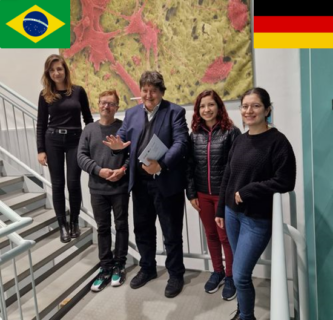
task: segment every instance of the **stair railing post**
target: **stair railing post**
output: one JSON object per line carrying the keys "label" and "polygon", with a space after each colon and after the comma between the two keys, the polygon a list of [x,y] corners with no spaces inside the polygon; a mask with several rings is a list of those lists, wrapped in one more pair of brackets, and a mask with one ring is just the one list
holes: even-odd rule
{"label": "stair railing post", "polygon": [[[23,320],[23,318],[22,307],[20,294],[18,280],[17,274],[16,261],[15,256],[12,260],[13,270],[14,270],[15,284],[16,293],[18,305],[19,310],[20,314],[20,318]],[[14,248],[13,243],[14,242],[10,241],[10,248],[12,249]]]}
{"label": "stair railing post", "polygon": [[35,308],[36,318],[36,320],[40,320],[38,306],[36,291],[34,275],[33,267],[32,266],[32,262],[31,251],[29,248],[28,252],[29,262],[30,272],[32,288],[33,295]]}

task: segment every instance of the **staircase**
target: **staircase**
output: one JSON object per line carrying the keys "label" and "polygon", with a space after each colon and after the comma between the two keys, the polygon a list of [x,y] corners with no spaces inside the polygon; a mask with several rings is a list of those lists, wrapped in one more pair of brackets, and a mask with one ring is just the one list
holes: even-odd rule
{"label": "staircase", "polygon": [[[26,175],[22,175],[5,161],[0,160],[0,200],[22,216],[28,216],[33,218],[33,223],[17,232],[26,239],[34,240],[36,243],[31,252],[36,288],[39,314],[39,319],[59,319],[84,295],[89,291],[91,282],[99,264],[97,246],[92,243],[92,227],[81,227],[81,236],[67,243],[60,243],[58,228],[54,211],[51,207],[50,197],[35,179],[31,179]],[[34,304],[34,298],[31,291],[31,284],[28,254],[24,253],[16,258],[16,265],[22,311],[24,319],[36,319]],[[16,293],[13,262],[11,261],[1,265],[1,273],[5,295],[8,317],[11,320],[21,319]],[[5,238],[0,238],[1,255],[10,249],[9,239]],[[0,219],[8,224],[4,215],[0,215]]]}

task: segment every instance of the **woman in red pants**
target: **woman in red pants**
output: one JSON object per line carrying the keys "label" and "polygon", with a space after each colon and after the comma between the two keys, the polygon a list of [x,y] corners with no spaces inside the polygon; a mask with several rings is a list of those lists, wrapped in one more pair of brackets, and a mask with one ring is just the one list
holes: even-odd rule
{"label": "woman in red pants", "polygon": [[[241,134],[240,130],[234,126],[232,121],[229,117],[223,102],[217,93],[213,90],[206,90],[198,95],[194,105],[194,112],[192,122],[191,145],[187,171],[187,197],[190,201],[193,207],[198,211],[205,229],[206,237],[214,271],[212,273],[204,288],[207,293],[214,293],[225,283],[222,293],[222,298],[226,300],[232,300],[236,295],[236,290],[233,282],[232,273],[232,263],[233,259],[232,252],[226,233],[225,229],[219,228],[215,222],[215,217],[219,196],[220,187],[224,171],[228,158],[228,154],[233,142],[237,136]],[[224,270],[222,255],[222,246],[225,257],[225,264],[226,268]]]}

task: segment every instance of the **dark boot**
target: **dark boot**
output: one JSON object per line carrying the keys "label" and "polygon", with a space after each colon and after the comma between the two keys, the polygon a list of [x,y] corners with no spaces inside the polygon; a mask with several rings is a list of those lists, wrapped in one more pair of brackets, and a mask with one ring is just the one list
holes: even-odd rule
{"label": "dark boot", "polygon": [[69,227],[65,216],[63,217],[57,217],[60,230],[60,241],[64,243],[70,242],[71,240],[71,238],[69,232]]}
{"label": "dark boot", "polygon": [[80,236],[81,232],[79,228],[78,221],[78,216],[75,216],[71,215],[70,218],[70,229],[69,231],[71,238],[76,238]]}

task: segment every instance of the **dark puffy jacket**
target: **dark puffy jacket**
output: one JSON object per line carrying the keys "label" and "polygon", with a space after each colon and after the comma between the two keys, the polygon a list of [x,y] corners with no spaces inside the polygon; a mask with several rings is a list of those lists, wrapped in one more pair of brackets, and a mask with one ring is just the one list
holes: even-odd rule
{"label": "dark puffy jacket", "polygon": [[241,134],[240,130],[237,127],[233,126],[230,130],[222,132],[219,126],[214,126],[211,131],[205,127],[201,127],[197,133],[192,132],[190,136],[190,151],[186,175],[187,177],[187,183],[186,194],[188,199],[191,200],[197,197],[197,192],[214,195],[218,195],[220,190],[221,183],[225,167],[227,163],[229,151],[236,137]]}

